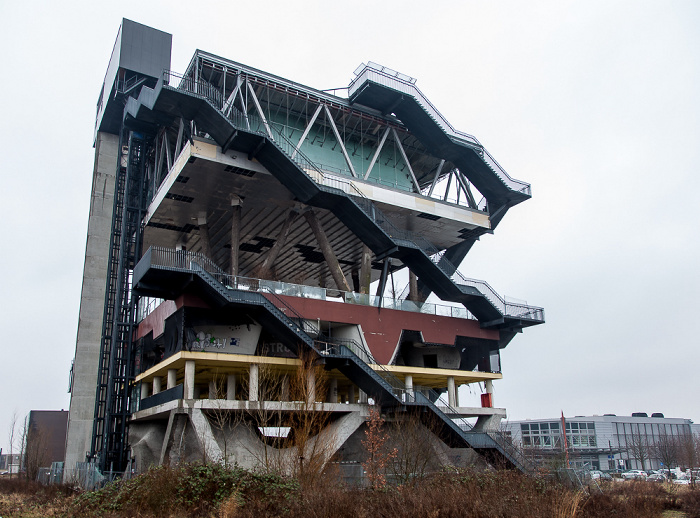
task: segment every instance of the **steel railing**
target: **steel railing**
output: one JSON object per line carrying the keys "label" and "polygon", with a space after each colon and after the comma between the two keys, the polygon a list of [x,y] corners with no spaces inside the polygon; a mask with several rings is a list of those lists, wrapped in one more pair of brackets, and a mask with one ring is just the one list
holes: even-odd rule
{"label": "steel railing", "polygon": [[397,72],[372,62],[361,66],[356,70],[356,76],[351,82],[348,88],[349,97],[356,93],[365,82],[370,81],[393,89],[412,97],[447,135],[461,142],[469,145],[495,173],[506,186],[515,191],[531,195],[531,186],[525,182],[512,178],[475,137],[454,128],[429,100],[425,96],[415,84],[415,80],[411,81],[404,79],[408,77]]}
{"label": "steel railing", "polygon": [[220,91],[205,81],[192,79],[166,70],[163,78],[180,78],[180,84],[176,87],[207,100],[225,117],[237,127],[246,128],[250,131],[268,137],[320,187],[332,188],[346,193],[364,213],[393,240],[403,241],[404,245],[422,250],[439,269],[456,284],[477,289],[484,289],[483,295],[502,315],[544,322],[544,309],[539,307],[508,303],[485,282],[464,277],[451,262],[446,259],[441,251],[422,236],[409,231],[397,228],[357,187],[353,182],[339,177],[326,175],[316,164],[305,156],[280,128],[253,115],[245,114],[233,106],[226,115],[221,110],[224,101]]}

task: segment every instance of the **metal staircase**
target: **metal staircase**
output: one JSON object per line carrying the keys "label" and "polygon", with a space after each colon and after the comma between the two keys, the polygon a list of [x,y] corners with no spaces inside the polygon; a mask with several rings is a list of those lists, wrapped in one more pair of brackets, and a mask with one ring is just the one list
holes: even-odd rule
{"label": "metal staircase", "polygon": [[[427,394],[417,391],[407,391],[403,382],[374,360],[360,345],[351,340],[335,340],[326,336],[311,322],[304,318],[264,283],[257,283],[230,276],[202,254],[151,247],[134,269],[134,286],[137,291],[148,285],[149,294],[154,295],[157,283],[147,279],[159,271],[189,276],[193,274],[202,282],[205,289],[224,304],[233,307],[244,306],[261,308],[254,317],[298,356],[303,352],[310,352],[317,358],[322,358],[328,368],[336,368],[384,408],[426,408],[430,413],[420,413],[421,417],[438,423],[438,432],[452,447],[470,447],[490,458],[492,462],[496,459],[508,466],[530,472],[530,466],[512,445],[501,438],[497,432],[472,431],[468,422],[460,418],[457,423],[435,404],[442,396],[431,389]],[[458,411],[441,402],[452,415],[458,415]]]}
{"label": "metal staircase", "polygon": [[[485,282],[468,279],[460,274],[457,270],[438,249],[423,237],[395,227],[373,202],[365,197],[351,180],[325,174],[314,163],[304,156],[279,128],[250,114],[228,107],[225,114],[219,107],[223,103],[221,93],[206,82],[182,78],[178,87],[171,87],[161,79],[155,89],[143,87],[138,99],[130,98],[125,110],[125,115],[141,121],[158,120],[164,111],[174,118],[184,113],[193,118],[223,148],[233,147],[247,152],[261,163],[303,203],[330,210],[361,240],[379,256],[390,255],[401,260],[441,299],[461,303],[486,327],[523,327],[544,322],[544,309],[537,307],[508,303]],[[168,77],[178,77],[169,72]]]}
{"label": "metal staircase", "polygon": [[474,136],[456,130],[434,106],[417,87],[414,79],[370,61],[367,65],[362,65],[355,71],[356,77],[349,85],[348,94],[351,103],[358,103],[378,110],[384,113],[392,113],[432,152],[453,162],[469,179],[486,198],[492,222],[492,228],[496,227],[508,208],[531,197],[530,185],[525,182],[512,178]]}

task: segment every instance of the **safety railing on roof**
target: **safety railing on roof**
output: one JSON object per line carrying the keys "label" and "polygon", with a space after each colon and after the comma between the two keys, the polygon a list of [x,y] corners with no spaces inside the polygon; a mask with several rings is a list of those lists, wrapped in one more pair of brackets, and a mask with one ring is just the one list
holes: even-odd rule
{"label": "safety railing on roof", "polygon": [[531,188],[529,184],[510,177],[490,153],[484,149],[480,142],[473,136],[455,129],[425,96],[415,84],[414,79],[372,62],[361,65],[355,72],[356,76],[351,82],[348,88],[348,94],[351,98],[367,80],[393,89],[405,94],[410,95],[448,136],[467,144],[475,150],[483,160],[503,182],[506,186],[515,191],[531,195]]}
{"label": "safety railing on roof", "polygon": [[325,175],[314,162],[308,159],[280,129],[255,116],[244,113],[232,106],[226,115],[220,109],[224,101],[220,91],[205,81],[198,81],[167,71],[163,73],[165,79],[180,78],[178,88],[207,100],[236,126],[247,128],[251,131],[268,137],[319,186],[339,190],[350,196],[360,209],[393,240],[402,241],[404,245],[422,250],[453,282],[478,289],[482,285],[487,292],[482,294],[505,316],[544,321],[544,308],[507,303],[485,282],[466,278],[444,257],[442,252],[429,241],[422,236],[409,231],[397,228],[357,187],[353,182],[339,177]]}

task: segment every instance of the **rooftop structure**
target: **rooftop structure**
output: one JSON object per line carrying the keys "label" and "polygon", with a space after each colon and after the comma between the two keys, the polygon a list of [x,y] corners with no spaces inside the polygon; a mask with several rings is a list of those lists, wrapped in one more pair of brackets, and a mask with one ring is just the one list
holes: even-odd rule
{"label": "rooftop structure", "polygon": [[[66,472],[77,462],[93,461],[103,470],[124,470],[134,459],[139,469],[153,463],[208,456],[249,465],[255,462],[254,450],[288,451],[301,432],[295,428],[302,407],[325,418],[315,437],[334,431],[325,460],[350,461],[371,404],[380,406],[389,420],[413,413],[429,427],[439,449],[470,449],[522,469],[524,465],[496,430],[505,410],[492,407],[492,381],[501,378],[500,352],[523,328],[545,322],[543,308],[506,301],[486,282],[464,277],[456,268],[482,234],[493,232],[510,207],[530,198],[530,185],[511,178],[473,136],[455,130],[419,90],[414,79],[373,63],[359,67],[343,98],[198,50],[183,74],[170,71],[170,35],[124,19],[98,103],[95,138],[96,155],[78,335],[73,373]],[[459,407],[458,386],[482,381],[488,389],[482,408]],[[263,408],[275,408],[274,426],[257,422],[246,439],[241,427]],[[409,270],[406,289],[389,288],[395,271]],[[226,447],[229,434],[245,446],[232,452]],[[478,418],[475,427],[454,421],[469,416]],[[217,414],[227,416],[226,431],[215,423]],[[306,368],[304,387],[292,380]],[[443,303],[426,302],[433,292]]]}

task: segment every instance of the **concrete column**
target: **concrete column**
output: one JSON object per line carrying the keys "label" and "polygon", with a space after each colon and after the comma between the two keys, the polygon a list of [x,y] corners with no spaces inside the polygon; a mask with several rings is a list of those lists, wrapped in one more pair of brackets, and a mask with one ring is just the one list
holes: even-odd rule
{"label": "concrete column", "polygon": [[232,401],[236,399],[236,387],[237,379],[235,374],[229,374],[227,377],[227,385],[226,400]]}
{"label": "concrete column", "polygon": [[195,360],[187,360],[185,363],[184,386],[184,399],[193,399],[194,395],[195,367]]}
{"label": "concrete column", "polygon": [[276,260],[283,247],[290,232],[292,224],[299,214],[295,210],[290,210],[287,214],[287,216],[282,226],[275,242],[268,252],[261,266],[261,276],[268,276],[271,271]]}
{"label": "concrete column", "polygon": [[249,368],[249,401],[258,401],[259,393],[259,364],[251,364]]}
{"label": "concrete column", "polygon": [[355,386],[351,384],[348,389],[348,401],[350,404],[354,404],[356,400],[355,399]]}
{"label": "concrete column", "polygon": [[207,397],[211,400],[214,399],[218,399],[217,389],[217,385],[215,380],[213,378],[209,383],[209,397]]}
{"label": "concrete column", "polygon": [[307,379],[307,404],[312,406],[316,399],[316,376],[315,372],[313,368],[308,370]]}
{"label": "concrete column", "polygon": [[409,293],[408,298],[409,300],[419,302],[418,287],[418,282],[416,274],[409,270]]}
{"label": "concrete column", "polygon": [[242,210],[240,197],[234,196],[231,200],[231,212],[232,216],[231,229],[231,240],[230,263],[230,274],[234,276],[238,275],[239,265],[239,251],[241,227],[241,214]]}
{"label": "concrete column", "polygon": [[362,251],[361,263],[360,272],[360,293],[366,294],[370,294],[371,274],[371,263],[372,253],[369,247],[363,244]]}
{"label": "concrete column", "polygon": [[142,381],[141,384],[140,391],[140,395],[141,399],[146,399],[149,395],[149,384],[145,382]]}
{"label": "concrete column", "polygon": [[359,401],[357,401],[361,404],[367,404],[368,402],[368,397],[366,393],[360,389],[359,392]]}
{"label": "concrete column", "polygon": [[167,373],[167,389],[175,388],[176,384],[177,374],[177,370],[175,369],[169,369]]}
{"label": "concrete column", "polygon": [[198,220],[199,233],[200,239],[201,252],[206,258],[211,258],[210,238],[209,234],[209,230],[207,222],[206,213],[200,213]]}
{"label": "concrete column", "polygon": [[283,375],[281,381],[281,393],[280,395],[281,401],[289,401],[290,397],[290,381],[288,375]]}
{"label": "concrete column", "polygon": [[153,378],[152,386],[153,384],[153,395],[157,394],[162,391],[161,390],[162,383],[162,379],[159,375]]}
{"label": "concrete column", "polygon": [[338,403],[338,396],[337,379],[331,378],[329,381],[327,400],[328,403]]}
{"label": "concrete column", "polygon": [[343,273],[339,263],[333,251],[329,241],[320,223],[311,209],[304,212],[304,216],[312,230],[324,256],[326,262],[337,288],[348,292],[352,291]]}
{"label": "concrete column", "polygon": [[447,379],[448,403],[450,407],[456,407],[456,395],[455,397],[456,390],[454,378],[453,376],[448,376]]}
{"label": "concrete column", "polygon": [[407,402],[410,402],[414,400],[413,383],[413,379],[412,375],[406,375],[405,378],[405,389],[407,396]]}

